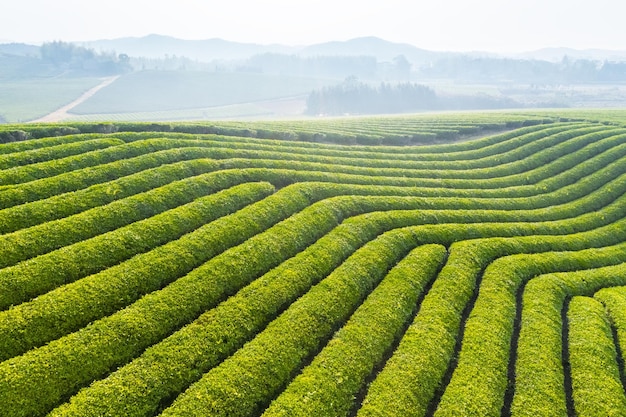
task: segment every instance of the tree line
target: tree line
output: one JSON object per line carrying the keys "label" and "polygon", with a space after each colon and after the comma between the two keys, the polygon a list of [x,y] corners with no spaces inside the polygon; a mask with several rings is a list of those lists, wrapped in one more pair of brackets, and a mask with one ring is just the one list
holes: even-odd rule
{"label": "tree line", "polygon": [[551,62],[538,60],[460,56],[451,56],[435,61],[429,65],[420,67],[416,75],[425,78],[443,78],[463,81],[486,82],[509,82],[543,84],[562,84],[626,82],[626,62],[595,61],[584,59],[571,59],[566,56],[559,62]]}
{"label": "tree line", "polygon": [[381,114],[402,113],[431,110],[458,110],[515,108],[524,107],[521,103],[507,97],[495,97],[483,94],[465,95],[439,95],[431,88],[425,85],[407,82],[392,84],[383,82],[376,86],[359,81],[356,77],[350,77],[340,84],[323,88],[310,93],[306,102],[306,114],[313,115]]}
{"label": "tree line", "polygon": [[55,41],[42,44],[40,49],[41,59],[45,64],[53,66],[58,69],[74,73],[85,73],[103,75],[112,75],[127,72],[131,70],[128,56],[124,54],[117,55],[114,53],[100,53],[93,50],[70,43],[61,41]]}
{"label": "tree line", "polygon": [[376,87],[351,77],[338,85],[328,87],[312,92],[307,99],[307,114],[330,114],[334,115],[347,114],[361,114],[394,113],[432,109],[436,104],[437,96],[432,88],[422,85],[408,82],[396,84],[382,83]]}

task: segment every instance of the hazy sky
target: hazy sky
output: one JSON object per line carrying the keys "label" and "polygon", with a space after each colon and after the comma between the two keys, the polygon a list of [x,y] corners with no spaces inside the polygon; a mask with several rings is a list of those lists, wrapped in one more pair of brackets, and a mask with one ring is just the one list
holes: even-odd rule
{"label": "hazy sky", "polygon": [[186,39],[222,38],[233,41],[298,45],[337,40],[345,40],[361,36],[377,36],[391,41],[408,43],[425,49],[461,51],[478,50],[498,52],[520,52],[544,47],[563,46],[581,49],[594,48],[626,50],[626,30],[624,26],[626,3],[621,0],[402,0],[357,1],[327,0],[170,0],[3,0],[0,9],[0,42],[13,41],[35,43],[54,40],[75,41],[103,39],[156,33]]}

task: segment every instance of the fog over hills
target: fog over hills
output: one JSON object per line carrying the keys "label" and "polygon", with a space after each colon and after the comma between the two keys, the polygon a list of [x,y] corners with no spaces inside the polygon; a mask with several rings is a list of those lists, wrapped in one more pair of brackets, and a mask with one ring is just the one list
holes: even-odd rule
{"label": "fog over hills", "polygon": [[373,36],[356,38],[345,41],[337,41],[301,46],[277,44],[266,45],[262,44],[234,42],[218,38],[202,40],[186,40],[155,34],[142,37],[131,37],[75,43],[101,51],[111,51],[149,58],[161,58],[174,55],[202,61],[246,59],[251,56],[265,53],[292,54],[303,56],[364,55],[376,57],[378,61],[390,61],[402,54],[413,64],[420,64],[447,56],[456,55],[503,57],[552,61],[560,61],[565,56],[574,59],[584,59],[622,61],[626,59],[626,50],[621,51],[598,49],[581,50],[561,47],[546,48],[515,54],[500,54],[484,51],[463,52],[426,50],[410,44],[392,42]]}
{"label": "fog over hills", "polygon": [[25,56],[39,56],[40,52],[39,53],[40,48],[38,46],[30,45],[19,43],[0,43],[0,54],[8,55]]}
{"label": "fog over hills", "polygon": [[361,55],[374,56],[380,61],[390,61],[398,55],[403,55],[412,62],[419,63],[436,58],[439,53],[418,48],[412,45],[391,42],[375,37],[364,37],[343,41],[327,42],[313,45],[293,46],[273,44],[268,45],[234,42],[218,38],[203,40],[183,40],[167,36],[155,35],[150,35],[139,38],[123,38],[85,42],[76,42],[84,46],[102,51],[114,51],[132,56],[139,56],[149,58],[161,58],[174,55],[203,61],[245,59],[251,56],[268,53],[287,54],[293,54],[306,57],[315,56],[348,56]]}
{"label": "fog over hills", "polygon": [[[474,57],[505,58],[559,62],[565,57],[572,59],[582,59],[602,61],[626,61],[626,50],[584,49],[577,49],[561,47],[549,47],[527,52],[506,54],[483,51],[460,52],[427,50],[411,44],[391,42],[374,36],[361,37],[343,41],[327,42],[309,45],[265,44],[235,42],[219,38],[196,40],[188,40],[155,34],[141,37],[128,37],[90,41],[73,41],[73,43],[102,52],[125,54],[134,57],[157,59],[175,56],[183,57],[202,62],[244,60],[256,55],[271,54],[297,55],[303,57],[330,56],[373,56],[380,62],[390,62],[401,54],[414,65],[422,65],[443,58],[462,55]],[[0,40],[0,53],[14,55],[36,55],[38,46]]]}
{"label": "fog over hills", "polygon": [[160,120],[253,116],[257,117],[291,117],[302,114],[319,115],[394,113],[422,111],[538,107],[626,107],[626,51],[547,48],[520,54],[501,54],[485,51],[462,52],[426,50],[410,44],[392,42],[373,36],[307,45],[289,45],[234,42],[222,39],[187,40],[157,34],[145,36],[81,42],[52,41],[39,46],[16,43],[0,44],[0,122],[30,120],[48,114],[105,82],[111,82],[73,107],[67,117]]}
{"label": "fog over hills", "polygon": [[428,62],[441,56],[441,52],[430,51],[416,47],[412,45],[403,43],[394,43],[375,37],[362,37],[344,41],[329,42],[313,45],[306,47],[299,51],[300,55],[310,56],[331,55],[369,55],[374,56],[380,61],[391,61],[396,57],[403,54],[408,60],[414,63],[419,63]]}
{"label": "fog over hills", "polygon": [[167,56],[182,56],[201,61],[245,59],[260,53],[284,53],[288,54],[297,52],[298,48],[279,45],[262,45],[251,43],[242,43],[229,41],[217,38],[204,40],[184,40],[166,36],[153,34],[143,37],[132,37],[84,42],[75,42],[86,47],[101,51],[113,51],[139,57],[152,58],[163,58]]}

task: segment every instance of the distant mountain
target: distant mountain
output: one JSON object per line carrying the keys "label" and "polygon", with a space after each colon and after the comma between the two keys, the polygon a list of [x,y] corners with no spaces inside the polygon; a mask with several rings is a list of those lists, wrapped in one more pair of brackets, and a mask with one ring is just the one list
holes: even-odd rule
{"label": "distant mountain", "polygon": [[119,54],[124,53],[130,56],[150,58],[163,58],[167,56],[178,56],[206,62],[217,60],[241,60],[257,54],[266,53],[295,53],[297,49],[281,45],[262,45],[250,43],[239,43],[216,38],[204,40],[184,40],[162,35],[149,35],[144,37],[134,37],[86,42],[78,42],[82,45],[100,51],[114,51]]}
{"label": "distant mountain", "polygon": [[[619,61],[626,61],[626,50],[584,49],[584,50],[562,47],[546,48],[515,54],[501,54],[484,51],[458,52],[449,52],[426,50],[410,44],[392,42],[373,36],[356,38],[345,41],[337,41],[301,46],[290,46],[278,44],[265,45],[261,44],[235,42],[217,38],[202,40],[187,40],[156,34],[140,37],[130,37],[89,41],[76,41],[72,43],[95,49],[99,52],[108,52],[125,53],[132,57],[161,58],[169,56],[185,57],[199,61],[208,62],[215,60],[244,60],[256,55],[268,53],[307,56],[375,56],[379,62],[390,62],[399,55],[403,55],[412,63],[418,65],[442,58],[462,55],[476,57],[529,59],[558,62],[565,56],[573,60],[580,59]],[[0,40],[0,53],[12,55],[34,56],[39,53],[39,46]]]}
{"label": "distant mountain", "polygon": [[51,77],[56,76],[60,73],[46,63],[41,58],[40,47],[36,46],[18,43],[9,43],[5,44],[0,44],[0,83],[6,82],[7,78],[12,80],[33,77]]}
{"label": "distant mountain", "polygon": [[375,56],[379,62],[390,62],[396,57],[403,54],[411,63],[418,64],[428,62],[448,54],[446,53],[425,50],[409,44],[391,42],[375,37],[361,37],[345,41],[337,41],[317,44],[306,47],[300,50],[299,54],[307,56],[348,55],[360,55]]}
{"label": "distant mountain", "polygon": [[306,56],[332,56],[336,55],[351,56],[365,55],[376,57],[380,62],[391,61],[399,55],[404,55],[411,63],[419,64],[431,61],[446,54],[438,52],[424,50],[408,44],[394,43],[375,37],[362,37],[349,40],[323,43],[306,46],[267,45],[233,42],[217,38],[205,40],[184,40],[166,36],[156,35],[149,35],[144,37],[134,38],[123,38],[85,42],[76,42],[82,45],[100,51],[114,51],[118,53],[125,53],[130,56],[152,58],[162,58],[175,55],[179,57],[183,56],[191,59],[208,62],[215,60],[243,60],[255,55],[271,53]]}
{"label": "distant mountain", "polygon": [[4,44],[0,44],[0,54],[8,55],[21,56],[40,56],[40,47],[21,43],[6,43]]}
{"label": "distant mountain", "polygon": [[456,56],[487,57],[491,58],[506,57],[521,59],[529,59],[558,62],[565,56],[573,60],[580,59],[619,61],[626,61],[626,51],[617,51],[597,49],[580,50],[569,48],[547,48],[516,54],[498,54],[485,51],[459,52],[447,52],[426,50],[410,44],[392,42],[376,37],[361,37],[343,41],[337,41],[301,46],[291,46],[276,44],[268,45],[234,42],[218,38],[202,40],[186,40],[154,34],[142,37],[131,37],[75,43],[98,51],[124,53],[134,57],[161,58],[176,56],[204,62],[234,60],[244,60],[256,55],[269,53],[304,56],[373,56],[380,62],[391,62],[397,57],[402,55],[415,66],[431,63],[439,59]]}

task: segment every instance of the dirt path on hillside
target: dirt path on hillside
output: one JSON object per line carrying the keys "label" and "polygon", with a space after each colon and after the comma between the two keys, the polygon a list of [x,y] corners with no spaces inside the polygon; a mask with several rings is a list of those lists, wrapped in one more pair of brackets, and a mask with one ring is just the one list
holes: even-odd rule
{"label": "dirt path on hillside", "polygon": [[75,100],[51,113],[38,119],[31,121],[31,123],[50,122],[59,122],[71,116],[68,113],[71,109],[77,106],[93,96],[100,90],[116,81],[121,76],[117,75],[115,76],[103,78],[101,83],[87,91]]}

